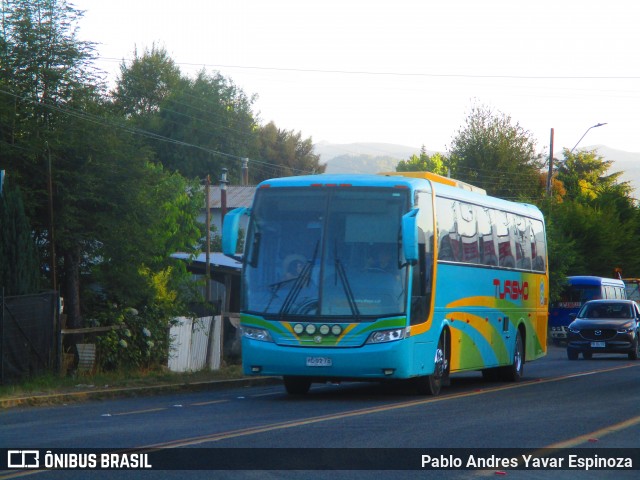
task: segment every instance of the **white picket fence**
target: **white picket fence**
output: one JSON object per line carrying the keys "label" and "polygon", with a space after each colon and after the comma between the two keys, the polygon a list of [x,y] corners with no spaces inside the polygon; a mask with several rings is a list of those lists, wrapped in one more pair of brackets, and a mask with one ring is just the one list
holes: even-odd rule
{"label": "white picket fence", "polygon": [[[177,324],[170,329],[171,343],[168,367],[171,371],[178,372],[196,371],[205,369],[216,370],[220,368],[221,353],[221,316],[212,317],[195,318],[181,317],[177,318]],[[209,364],[207,365],[207,349],[211,349]]]}

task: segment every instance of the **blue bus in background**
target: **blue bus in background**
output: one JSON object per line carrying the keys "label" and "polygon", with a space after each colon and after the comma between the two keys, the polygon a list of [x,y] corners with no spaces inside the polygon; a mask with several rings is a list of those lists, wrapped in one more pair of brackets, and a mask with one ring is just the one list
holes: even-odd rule
{"label": "blue bus in background", "polygon": [[571,314],[576,314],[583,303],[590,300],[599,299],[626,299],[625,283],[621,280],[617,279],[592,276],[571,276],[567,278],[567,283],[561,293],[559,301],[551,303],[549,314],[549,327],[551,339],[556,343],[567,339],[567,327],[572,322]]}

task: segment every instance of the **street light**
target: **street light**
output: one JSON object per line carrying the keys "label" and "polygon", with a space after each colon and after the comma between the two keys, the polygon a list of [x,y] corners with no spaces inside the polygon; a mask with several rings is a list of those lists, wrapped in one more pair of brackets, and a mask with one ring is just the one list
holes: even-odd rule
{"label": "street light", "polygon": [[597,124],[592,126],[587,129],[583,135],[578,141],[575,146],[571,149],[570,153],[574,153],[573,152],[578,145],[586,135],[591,129],[599,127],[608,124],[606,123],[597,123]]}

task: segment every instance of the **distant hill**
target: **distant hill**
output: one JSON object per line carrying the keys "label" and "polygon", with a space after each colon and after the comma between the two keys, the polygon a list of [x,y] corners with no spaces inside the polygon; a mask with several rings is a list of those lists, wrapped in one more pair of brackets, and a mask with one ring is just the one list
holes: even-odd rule
{"label": "distant hill", "polygon": [[[400,160],[408,160],[413,154],[419,155],[420,148],[394,144],[365,142],[345,144],[331,144],[324,141],[314,145],[314,152],[320,155],[320,163],[327,165],[326,173],[377,173],[383,171],[395,171],[397,164]],[[597,150],[598,154],[606,160],[614,160],[614,162],[608,173],[623,172],[621,179],[630,182],[638,196],[640,196],[640,152],[629,152],[618,150],[602,145],[595,145],[586,147],[580,147],[579,150]],[[560,150],[553,155],[557,159],[563,158]],[[431,155],[437,151],[427,150],[427,154]]]}
{"label": "distant hill", "polygon": [[401,160],[406,160],[415,154],[419,154],[421,147],[413,147],[383,143],[367,143],[333,144],[321,142],[314,146],[315,153],[320,155],[320,163],[327,165],[326,173],[377,173],[381,171],[395,171],[397,163]]}

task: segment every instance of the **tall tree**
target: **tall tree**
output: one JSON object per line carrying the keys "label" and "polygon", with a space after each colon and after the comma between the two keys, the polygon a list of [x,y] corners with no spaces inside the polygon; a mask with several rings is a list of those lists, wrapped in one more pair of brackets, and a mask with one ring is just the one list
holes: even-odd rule
{"label": "tall tree", "polygon": [[556,225],[554,232],[557,236],[551,237],[550,242],[558,242],[564,239],[573,239],[574,249],[573,262],[569,265],[568,274],[591,274],[611,277],[615,268],[621,268],[624,274],[635,276],[640,273],[640,246],[636,240],[640,230],[640,212],[636,202],[632,196],[632,189],[629,183],[619,181],[621,173],[607,173],[613,163],[598,156],[597,151],[581,151],[574,154],[564,149],[564,161],[560,163],[554,180],[564,188],[558,192],[564,193],[551,203],[547,215]]}
{"label": "tall tree", "polygon": [[[65,133],[59,122],[65,113],[76,114],[68,110],[75,97],[94,96],[98,87],[90,63],[93,58],[93,43],[79,41],[76,36],[76,26],[83,13],[64,0],[15,0],[2,2],[2,27],[5,43],[0,60],[1,73],[6,87],[0,94],[12,101],[13,112],[10,118],[2,118],[2,138],[8,142],[8,156],[1,161],[7,162],[6,169],[23,187],[26,212],[31,219],[40,245],[46,246],[43,252],[54,251],[46,242],[52,242],[54,227],[51,221],[49,205],[56,207],[62,204],[51,197],[57,192],[49,190],[48,184],[58,184],[72,169],[67,171],[63,162],[57,163],[53,179],[48,172],[48,166],[52,156],[52,147],[60,141],[60,133]],[[52,258],[43,258],[49,265],[51,285],[55,285],[53,274],[57,267]]]}
{"label": "tall tree", "polygon": [[[2,3],[6,44],[1,63],[4,82],[3,98],[10,98],[13,115],[3,115],[7,108],[0,108],[3,148],[9,155],[1,159],[2,165],[23,188],[27,213],[33,220],[44,263],[58,267],[56,279],[64,297],[70,326],[82,326],[84,285],[97,278],[109,298],[124,302],[140,302],[147,296],[149,279],[166,268],[169,255],[177,249],[190,251],[201,236],[201,229],[196,223],[196,210],[202,206],[202,199],[189,193],[198,191],[178,175],[173,175],[152,162],[152,152],[142,144],[144,132],[113,116],[101,97],[102,89],[99,81],[94,81],[87,63],[91,53],[91,45],[76,41],[74,24],[82,14],[61,0],[20,0]],[[46,243],[55,231],[55,250]],[[49,250],[56,253],[56,263],[48,254]]]}
{"label": "tall tree", "polygon": [[522,199],[531,200],[542,195],[542,187],[539,180],[542,164],[540,155],[535,152],[535,141],[531,133],[512,121],[511,117],[500,112],[494,113],[489,107],[474,105],[466,121],[466,125],[457,132],[450,147],[450,163],[452,167],[452,176],[458,179],[483,188],[492,195],[509,199]]}
{"label": "tall tree", "polygon": [[564,148],[564,161],[560,163],[556,175],[557,179],[563,183],[567,197],[587,201],[596,199],[603,193],[607,191],[616,190],[622,198],[630,196],[632,188],[628,182],[619,182],[622,172],[607,174],[607,172],[613,164],[613,160],[606,160],[597,154],[597,150],[585,151],[580,151],[575,154]]}
{"label": "tall tree", "polygon": [[177,171],[189,178],[203,178],[210,174],[217,174],[223,167],[227,167],[232,178],[239,176],[239,169],[234,167],[240,164],[240,158],[248,156],[250,146],[254,143],[255,122],[251,108],[254,98],[249,97],[229,79],[218,73],[210,74],[202,69],[193,80],[183,75],[164,49],[154,46],[140,55],[136,51],[131,62],[122,64],[117,86],[112,94],[116,108],[127,116],[133,125],[147,137],[147,143],[155,154],[155,158],[171,171]]}
{"label": "tall tree", "polygon": [[251,182],[256,183],[266,179],[278,176],[291,176],[325,172],[326,166],[319,163],[320,156],[314,153],[314,148],[311,136],[303,140],[302,133],[291,130],[279,129],[273,121],[259,128],[256,153],[257,160],[253,161],[250,171]]}
{"label": "tall tree", "polygon": [[37,292],[39,287],[40,273],[38,254],[30,223],[26,216],[24,211],[21,192],[19,187],[14,185],[12,179],[7,179],[0,195],[0,286],[4,291],[4,295],[23,295]]}
{"label": "tall tree", "polygon": [[123,61],[120,65],[120,75],[116,86],[112,93],[114,104],[124,116],[143,119],[159,111],[162,102],[176,90],[182,81],[180,69],[171,58],[164,47],[158,46],[154,43],[150,49],[146,49],[141,55],[135,48],[133,60],[128,64]]}

